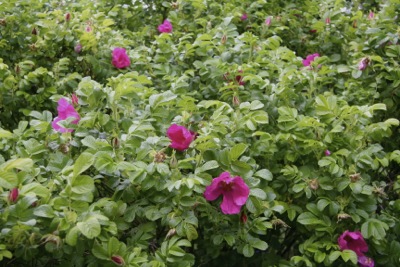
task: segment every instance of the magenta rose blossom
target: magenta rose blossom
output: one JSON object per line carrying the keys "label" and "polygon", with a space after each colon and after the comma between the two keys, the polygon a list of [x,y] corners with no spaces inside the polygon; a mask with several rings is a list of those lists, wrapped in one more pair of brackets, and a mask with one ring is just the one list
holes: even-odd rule
{"label": "magenta rose blossom", "polygon": [[168,128],[167,133],[167,135],[170,139],[172,143],[171,144],[170,146],[175,149],[181,151],[183,151],[187,149],[191,143],[195,138],[196,134],[183,126],[177,125],[178,124],[173,124]]}
{"label": "magenta rose blossom", "polygon": [[131,63],[128,55],[127,54],[125,49],[117,47],[112,51],[112,63],[115,67],[120,69],[128,67]]}
{"label": "magenta rose blossom", "polygon": [[163,23],[158,26],[158,31],[161,33],[171,33],[173,28],[171,23],[166,18]]}
{"label": "magenta rose blossom", "polygon": [[248,198],[249,194],[249,188],[241,177],[237,176],[231,179],[229,172],[224,172],[218,177],[213,179],[211,185],[207,186],[204,195],[207,201],[212,201],[216,199],[222,194],[223,198],[220,208],[221,206],[222,213],[227,214],[238,214],[241,208],[246,202]]}
{"label": "magenta rose blossom", "polygon": [[351,250],[355,252],[358,256],[364,256],[364,254],[363,253],[368,251],[368,246],[362,235],[360,231],[351,232],[347,230],[338,238],[338,243],[341,250]]}
{"label": "magenta rose blossom", "polygon": [[65,120],[69,118],[74,118],[76,119],[71,122],[74,124],[78,124],[80,117],[76,110],[74,109],[73,105],[69,104],[67,100],[63,98],[62,98],[58,101],[58,105],[57,109],[58,113],[58,117],[55,118],[52,123],[52,126],[54,130],[64,133],[67,132],[71,132],[74,130],[72,129],[64,128],[57,123],[60,121]]}
{"label": "magenta rose blossom", "polygon": [[315,59],[316,58],[320,56],[318,53],[313,53],[315,54],[311,54],[306,57],[307,58],[302,61],[303,66],[310,66],[310,65]]}

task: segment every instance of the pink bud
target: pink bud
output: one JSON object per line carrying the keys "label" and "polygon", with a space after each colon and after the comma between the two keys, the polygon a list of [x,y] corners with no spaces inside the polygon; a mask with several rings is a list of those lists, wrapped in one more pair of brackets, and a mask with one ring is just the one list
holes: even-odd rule
{"label": "pink bud", "polygon": [[331,21],[329,17],[328,16],[325,20],[325,22],[328,26],[331,22]]}
{"label": "pink bud", "polygon": [[325,150],[324,154],[325,152],[325,156],[330,156],[331,154],[332,153],[328,150]]}
{"label": "pink bud", "polygon": [[371,10],[368,16],[369,21],[370,20],[374,19],[374,12],[372,11]]}
{"label": "pink bud", "polygon": [[93,29],[89,26],[86,27],[86,32],[91,32],[92,30]]}
{"label": "pink bud", "polygon": [[19,195],[19,191],[18,188],[13,188],[10,192],[8,197],[10,201],[11,202],[13,203],[17,201]]}
{"label": "pink bud", "polygon": [[121,256],[117,255],[113,255],[111,258],[112,261],[116,264],[122,266],[125,264],[124,260]]}
{"label": "pink bud", "polygon": [[269,17],[267,17],[266,21],[265,19],[265,24],[268,26],[272,25],[271,24],[272,17],[271,19],[270,15]]}
{"label": "pink bud", "polygon": [[240,19],[243,21],[247,20],[248,18],[247,14],[245,13],[244,12]]}
{"label": "pink bud", "polygon": [[360,61],[358,65],[358,69],[362,71],[366,69],[368,67],[369,63],[369,58],[366,57],[364,58]]}
{"label": "pink bud", "polygon": [[66,12],[65,19],[68,23],[69,22],[71,18],[71,14],[68,12],[67,14]]}
{"label": "pink bud", "polygon": [[76,106],[77,104],[78,106],[78,98],[76,94],[74,92],[71,96],[71,100],[72,104]]}
{"label": "pink bud", "polygon": [[241,216],[240,217],[241,222],[244,224],[247,222],[248,218],[246,214],[244,213],[246,212],[242,212]]}

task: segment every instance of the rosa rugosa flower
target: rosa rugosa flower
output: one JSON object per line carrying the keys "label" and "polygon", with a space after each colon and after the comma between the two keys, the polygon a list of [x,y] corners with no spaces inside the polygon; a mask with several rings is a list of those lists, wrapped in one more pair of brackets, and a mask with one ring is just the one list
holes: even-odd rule
{"label": "rosa rugosa flower", "polygon": [[370,20],[374,19],[375,14],[373,13],[375,12],[371,11],[370,12],[368,16],[369,21]]}
{"label": "rosa rugosa flower", "polygon": [[80,53],[82,50],[82,45],[81,44],[77,44],[74,48],[74,50],[76,53]]}
{"label": "rosa rugosa flower", "polygon": [[195,138],[196,134],[183,126],[177,125],[178,124],[173,124],[168,128],[167,133],[167,135],[170,139],[172,143],[171,144],[170,146],[175,149],[181,151],[183,151],[187,149],[191,143]]}
{"label": "rosa rugosa flower", "polygon": [[338,238],[338,243],[341,250],[351,250],[355,252],[358,256],[364,256],[364,254],[363,253],[368,251],[368,246],[362,235],[360,231],[351,232],[347,230]]}
{"label": "rosa rugosa flower", "polygon": [[315,59],[316,58],[320,56],[318,53],[313,53],[315,54],[311,54],[306,57],[307,58],[302,61],[303,66],[310,66],[311,64]]}
{"label": "rosa rugosa flower", "polygon": [[247,20],[248,18],[248,17],[246,13],[243,13],[240,19],[243,21]]}
{"label": "rosa rugosa flower", "polygon": [[327,150],[326,149],[324,153],[326,157],[327,156],[330,156],[331,155],[331,151]]}
{"label": "rosa rugosa flower", "polygon": [[120,69],[128,67],[131,63],[128,55],[127,54],[125,49],[117,47],[116,49],[115,47],[112,53],[112,63],[115,67]]}
{"label": "rosa rugosa flower", "polygon": [[74,124],[78,124],[80,117],[76,110],[74,108],[71,104],[69,104],[67,100],[63,98],[62,98],[58,101],[58,105],[57,109],[58,113],[58,117],[55,118],[52,123],[52,126],[54,130],[64,133],[67,132],[71,132],[74,130],[72,129],[64,128],[57,123],[60,121],[65,120],[69,118],[74,118],[76,119],[71,122]]}
{"label": "rosa rugosa flower", "polygon": [[229,172],[224,172],[218,177],[213,179],[211,185],[207,186],[204,195],[207,201],[212,201],[216,199],[222,194],[223,198],[220,208],[221,206],[222,213],[227,214],[238,214],[241,208],[246,202],[249,196],[249,188],[241,177],[237,176],[231,179]]}
{"label": "rosa rugosa flower", "polygon": [[358,263],[360,267],[374,267],[374,260],[368,257],[364,256],[359,256],[358,259]]}
{"label": "rosa rugosa flower", "polygon": [[121,256],[117,255],[113,255],[111,258],[112,261],[116,264],[122,266],[125,264],[124,260]]}
{"label": "rosa rugosa flower", "polygon": [[9,192],[9,196],[8,197],[10,201],[11,202],[13,203],[17,201],[19,195],[19,191],[18,188],[14,188]]}
{"label": "rosa rugosa flower", "polygon": [[158,31],[161,33],[171,33],[173,29],[172,25],[169,21],[169,20],[165,19],[163,23],[158,26]]}

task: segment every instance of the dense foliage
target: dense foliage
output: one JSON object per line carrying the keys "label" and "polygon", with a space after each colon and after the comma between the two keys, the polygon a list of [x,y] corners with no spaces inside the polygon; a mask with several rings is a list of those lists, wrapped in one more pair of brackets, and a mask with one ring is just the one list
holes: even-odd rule
{"label": "dense foliage", "polygon": [[205,0],[151,1],[70,1],[8,0],[0,4],[0,266],[357,266],[370,266],[372,260],[379,266],[400,266],[400,160],[398,120],[400,116],[400,55],[399,0],[363,1],[326,0],[274,1]]}

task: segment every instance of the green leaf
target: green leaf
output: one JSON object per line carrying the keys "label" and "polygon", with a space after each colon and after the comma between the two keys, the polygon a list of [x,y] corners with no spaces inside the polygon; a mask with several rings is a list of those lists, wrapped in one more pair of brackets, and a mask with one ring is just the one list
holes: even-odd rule
{"label": "green leaf", "polygon": [[233,147],[231,149],[229,153],[230,158],[232,161],[236,161],[246,150],[248,146],[244,144],[240,143],[241,144],[237,144]]}
{"label": "green leaf", "polygon": [[98,236],[101,232],[101,228],[100,224],[97,219],[93,217],[89,217],[86,221],[80,222],[77,223],[77,226],[83,235],[90,239],[92,239]]}
{"label": "green leaf", "polygon": [[42,205],[34,209],[34,215],[39,216],[37,217],[53,218],[54,216],[54,212],[51,205],[46,204],[44,205]]}
{"label": "green leaf", "polygon": [[257,240],[256,241],[251,243],[252,246],[257,249],[262,250],[266,250],[268,248],[268,244],[266,242],[259,239]]}
{"label": "green leaf", "polygon": [[258,171],[253,175],[256,177],[262,178],[263,179],[267,181],[272,181],[273,177],[272,173],[267,169],[262,169]]}
{"label": "green leaf", "polygon": [[1,128],[0,129],[0,138],[12,138],[13,134],[10,132]]}
{"label": "green leaf", "polygon": [[33,167],[33,163],[32,159],[28,158],[18,158],[20,159],[16,159],[10,160],[4,163],[0,166],[0,168],[2,168],[6,171],[8,171],[14,169],[25,170],[29,170]]}
{"label": "green leaf", "polygon": [[90,176],[82,175],[77,177],[76,178],[71,185],[71,188],[72,192],[79,194],[83,194],[88,193],[94,191],[95,187],[94,185],[94,181]]}
{"label": "green leaf", "polygon": [[252,257],[254,254],[254,248],[248,244],[246,244],[243,248],[243,255],[246,257]]}
{"label": "green leaf", "polygon": [[78,227],[74,226],[76,227],[71,228],[68,232],[65,238],[67,244],[71,246],[75,246],[77,242],[78,236],[80,231],[79,231]]}
{"label": "green leaf", "polygon": [[334,262],[335,260],[341,256],[341,251],[333,251],[329,256],[329,260],[330,262]]}
{"label": "green leaf", "polygon": [[198,174],[204,172],[208,170],[214,169],[219,167],[219,165],[217,161],[216,160],[212,160],[207,162],[202,166],[200,167],[195,170],[195,174]]}
{"label": "green leaf", "polygon": [[309,212],[304,212],[298,216],[297,220],[300,224],[307,225],[319,224],[323,224],[324,223],[320,220],[313,214]]}
{"label": "green leaf", "polygon": [[353,264],[357,264],[358,258],[357,254],[354,251],[350,250],[344,250],[341,252],[341,256],[345,262],[348,262],[350,260]]}
{"label": "green leaf", "polygon": [[185,225],[185,229],[186,235],[188,240],[190,241],[194,240],[198,238],[198,234],[196,229],[192,224],[186,223]]}
{"label": "green leaf", "polygon": [[73,169],[73,174],[75,177],[77,176],[89,168],[93,164],[95,159],[94,155],[91,154],[86,152],[83,152],[77,159],[75,162]]}
{"label": "green leaf", "polygon": [[267,195],[263,190],[256,188],[254,188],[250,190],[250,195],[254,196],[262,200],[265,200],[267,196]]}

